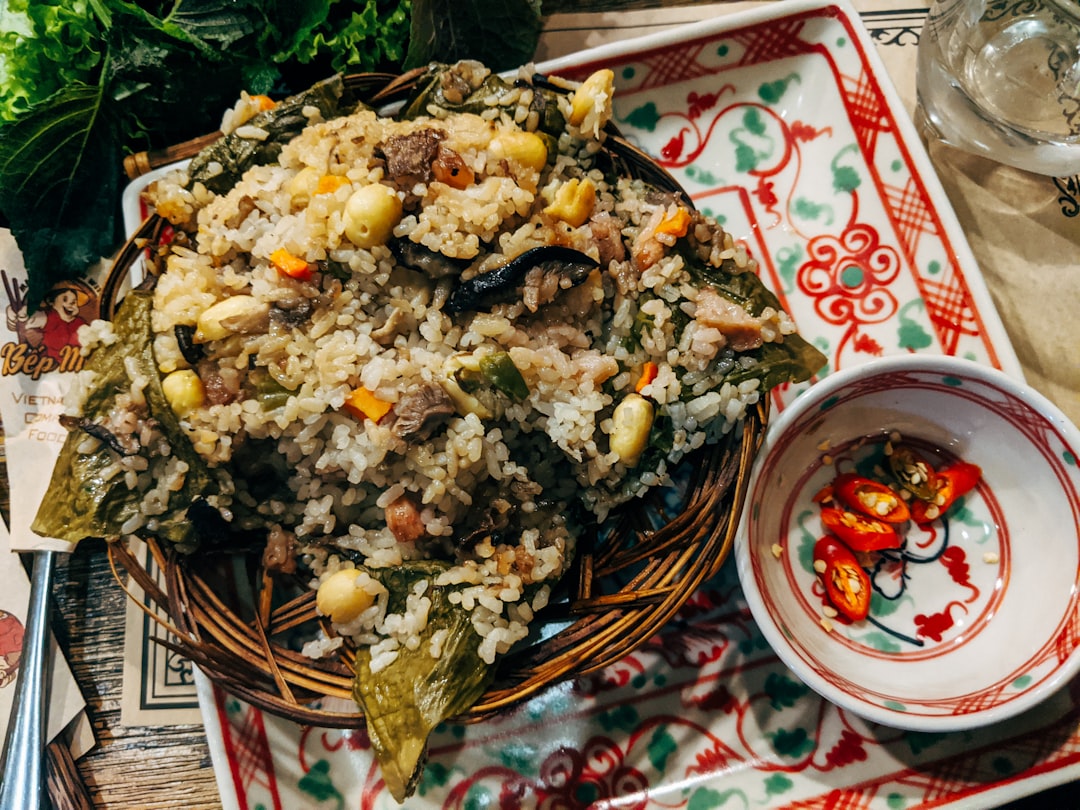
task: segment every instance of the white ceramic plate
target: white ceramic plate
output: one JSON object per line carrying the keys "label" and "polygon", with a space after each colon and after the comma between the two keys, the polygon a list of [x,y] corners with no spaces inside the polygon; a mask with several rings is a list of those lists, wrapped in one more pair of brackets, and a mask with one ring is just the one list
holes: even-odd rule
{"label": "white ceramic plate", "polygon": [[[801,331],[829,355],[828,372],[881,355],[913,351],[963,355],[1021,376],[1020,368],[951,210],[860,19],[848,5],[800,1],[762,4],[764,8],[575,55],[540,68],[580,78],[602,65],[616,70],[616,111],[622,130],[668,164],[700,206],[721,218],[761,262],[763,276],[795,315]],[[980,736],[903,734],[871,726],[821,700],[783,666],[749,616],[732,564],[689,601],[677,620],[647,645],[596,677],[559,685],[493,722],[440,728],[432,739],[429,769],[409,808],[519,807],[717,807],[731,799],[740,807],[777,807],[801,802],[875,808],[997,802],[1069,779],[1080,770],[1079,702],[1066,692],[1008,724],[983,731]],[[382,789],[365,734],[302,728],[277,720],[205,684],[200,697],[225,807],[397,807]],[[795,393],[777,392],[778,408]]]}

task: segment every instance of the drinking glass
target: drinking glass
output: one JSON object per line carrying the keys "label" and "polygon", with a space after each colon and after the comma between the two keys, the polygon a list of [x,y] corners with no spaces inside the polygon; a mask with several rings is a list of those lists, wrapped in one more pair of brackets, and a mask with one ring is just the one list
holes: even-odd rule
{"label": "drinking glass", "polygon": [[928,13],[918,48],[916,121],[927,137],[935,137],[955,147],[1027,171],[1058,178],[1080,174],[1080,0],[936,0]]}

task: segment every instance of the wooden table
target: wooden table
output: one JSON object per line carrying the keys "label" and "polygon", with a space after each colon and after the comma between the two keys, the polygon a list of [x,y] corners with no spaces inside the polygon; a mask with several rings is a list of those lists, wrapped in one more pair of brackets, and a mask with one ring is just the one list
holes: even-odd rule
{"label": "wooden table", "polygon": [[[85,796],[74,796],[72,806],[108,808],[184,808],[188,810],[208,810],[221,807],[205,737],[201,724],[160,728],[133,728],[120,725],[120,701],[123,659],[124,612],[127,597],[113,577],[101,543],[84,543],[72,556],[61,559],[57,569],[55,632],[83,692],[99,745],[76,764],[85,786]],[[544,0],[544,12],[587,11],[689,5],[685,0],[573,0]],[[1069,786],[1011,805],[1016,808],[1072,805]]]}

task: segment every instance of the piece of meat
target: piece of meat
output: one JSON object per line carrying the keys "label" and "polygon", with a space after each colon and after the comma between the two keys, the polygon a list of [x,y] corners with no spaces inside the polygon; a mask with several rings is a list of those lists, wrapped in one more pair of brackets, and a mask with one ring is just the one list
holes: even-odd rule
{"label": "piece of meat", "polygon": [[594,242],[598,248],[601,265],[607,265],[614,261],[624,261],[626,252],[622,238],[620,222],[608,212],[604,211],[594,215],[589,223]]}
{"label": "piece of meat", "polygon": [[699,291],[696,304],[695,317],[698,322],[715,328],[724,335],[729,346],[736,351],[748,351],[759,347],[763,344],[761,320],[752,316],[741,306],[709,287],[704,287]]}
{"label": "piece of meat", "polygon": [[404,395],[394,407],[395,420],[391,428],[393,434],[408,442],[419,442],[427,440],[437,428],[450,418],[455,412],[453,402],[443,389],[439,386],[422,383]]}
{"label": "piece of meat", "polygon": [[392,180],[409,184],[420,182],[428,182],[432,176],[432,164],[438,153],[439,144],[446,135],[438,129],[420,129],[408,134],[391,136],[380,144],[380,149],[385,159],[387,174]]}
{"label": "piece of meat", "polygon": [[403,543],[413,543],[426,536],[427,532],[421,517],[420,510],[413,497],[408,494],[404,494],[385,507],[384,514],[387,526],[398,542]]}
{"label": "piece of meat", "polygon": [[262,561],[264,568],[272,573],[292,574],[296,569],[296,553],[297,539],[294,533],[283,528],[279,524],[274,524],[269,531]]}

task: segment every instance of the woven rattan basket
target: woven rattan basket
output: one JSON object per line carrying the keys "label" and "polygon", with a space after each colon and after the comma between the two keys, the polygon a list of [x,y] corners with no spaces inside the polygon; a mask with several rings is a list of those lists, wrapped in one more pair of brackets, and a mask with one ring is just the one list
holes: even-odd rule
{"label": "woven rattan basket", "polygon": [[[534,637],[500,658],[495,683],[461,721],[480,721],[559,681],[595,671],[624,657],[660,630],[703,582],[718,572],[729,551],[738,524],[750,467],[763,435],[769,409],[767,397],[718,444],[708,446],[683,460],[678,470],[686,488],[673,509],[672,493],[656,490],[612,515],[596,536],[579,538],[576,561],[547,608],[536,616]],[[146,543],[160,573],[152,571],[123,541],[110,544],[109,551],[117,577],[124,583],[128,574],[160,611],[150,613],[171,632],[166,645],[184,655],[227,691],[273,714],[302,723],[328,727],[361,727],[364,721],[358,711],[341,711],[340,698],[351,702],[352,671],[347,650],[335,659],[311,660],[296,650],[295,638],[313,638],[320,627],[313,593],[302,578],[270,574],[261,567],[261,551],[184,556],[150,537]],[[165,223],[153,214],[118,254],[102,293],[102,317],[110,317],[136,261],[156,246]],[[681,191],[676,181],[653,160],[611,130],[606,141],[606,154],[618,171],[638,176],[663,189]],[[410,92],[422,70],[401,76],[363,74],[346,78],[346,89],[374,106],[391,103]],[[126,167],[131,177],[192,154],[215,137],[211,135],[170,149],[131,157]]]}

